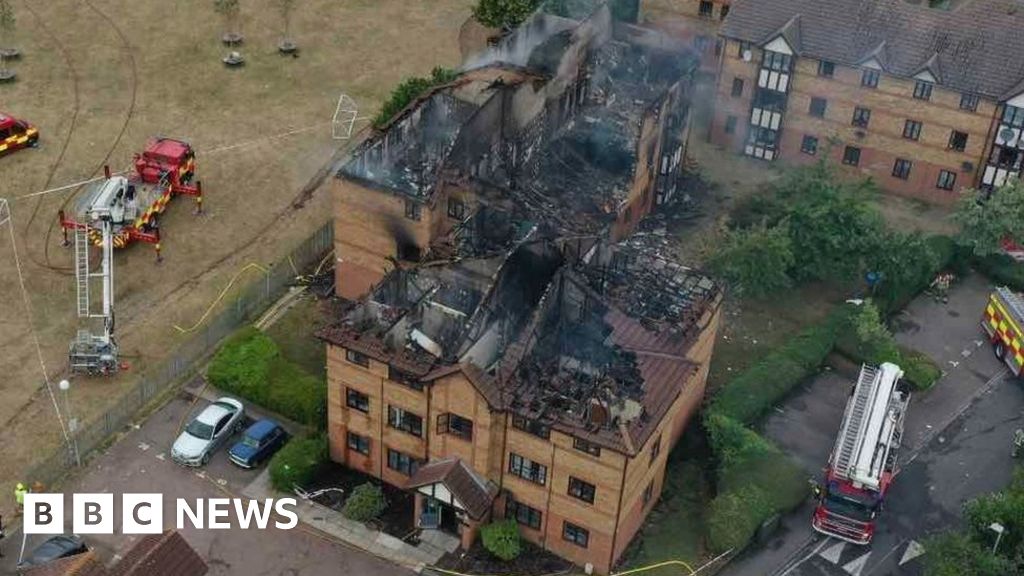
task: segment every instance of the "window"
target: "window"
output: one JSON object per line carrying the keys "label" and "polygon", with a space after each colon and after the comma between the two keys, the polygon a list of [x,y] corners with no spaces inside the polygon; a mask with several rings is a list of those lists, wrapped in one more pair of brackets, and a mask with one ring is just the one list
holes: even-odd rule
{"label": "window", "polygon": [[542,485],[546,484],[547,467],[514,453],[509,453],[509,473],[529,481]]}
{"label": "window", "polygon": [[852,125],[863,128],[867,128],[869,124],[871,114],[871,110],[866,108],[856,107],[853,114]]}
{"label": "window", "polygon": [[724,126],[725,133],[730,134],[734,134],[737,122],[737,118],[734,116],[728,116],[726,119],[725,128]]}
{"label": "window", "polygon": [[388,407],[388,423],[390,427],[400,430],[418,437],[422,437],[423,427],[422,417],[401,408],[390,405]]}
{"label": "window", "polygon": [[858,166],[859,164],[861,149],[853,146],[846,146],[844,152],[842,161],[844,165]]}
{"label": "window", "polygon": [[879,77],[880,75],[878,70],[870,69],[865,69],[862,71],[861,86],[869,88],[877,88],[879,81]]}
{"label": "window", "polygon": [[926,100],[930,100],[932,94],[933,84],[930,82],[918,80],[915,84],[913,95],[914,99]]}
{"label": "window", "polygon": [[579,499],[592,504],[594,501],[596,492],[596,488],[594,485],[574,477],[570,476],[568,488],[568,494]]}
{"label": "window", "polygon": [[959,107],[960,109],[973,112],[977,110],[977,108],[979,101],[979,96],[972,94],[965,93],[962,94]]}
{"label": "window", "polygon": [[520,524],[535,529],[540,529],[542,518],[542,513],[538,510],[531,507],[525,504],[509,499],[506,508],[506,518],[513,518]]}
{"label": "window", "polygon": [[453,413],[438,414],[437,421],[437,432],[440,434],[449,434],[467,440],[472,440],[473,430],[473,421]]}
{"label": "window", "polygon": [[897,158],[894,163],[892,174],[894,177],[906,180],[909,178],[912,165],[911,161],[899,158]]}
{"label": "window", "polygon": [[953,130],[951,134],[948,147],[953,150],[960,151],[964,151],[966,147],[968,136],[969,134]]}
{"label": "window", "polygon": [[819,61],[818,68],[818,75],[822,77],[832,78],[834,76],[834,72],[835,66],[833,62],[826,61],[822,60],[823,61]]}
{"label": "window", "polygon": [[711,17],[713,14],[713,3],[709,0],[701,0],[699,6],[699,15],[703,17]]}
{"label": "window", "polygon": [[953,190],[956,180],[956,175],[954,172],[945,170],[940,170],[939,176],[936,185],[937,188],[945,190]]}
{"label": "window", "polygon": [[791,68],[792,58],[790,55],[772,51],[766,50],[764,54],[762,65],[763,68],[780,72],[789,72]]}
{"label": "window", "polygon": [[809,112],[811,116],[820,117],[818,118],[824,117],[827,105],[826,99],[817,97],[812,97],[810,103]]}
{"label": "window", "polygon": [[387,451],[387,462],[388,468],[396,471],[406,476],[412,476],[417,471],[419,464],[418,460],[409,455],[389,448]]}
{"label": "window", "polygon": [[536,436],[546,439],[550,437],[550,430],[548,426],[541,423],[521,416],[515,415],[513,418],[513,427]]}
{"label": "window", "polygon": [[729,12],[730,8],[730,5],[726,4],[721,7],[720,12],[720,19],[724,20],[727,16]]}
{"label": "window", "polygon": [[913,140],[919,140],[922,126],[920,122],[912,120],[906,120],[902,137]]}
{"label": "window", "polygon": [[601,449],[600,446],[579,438],[574,438],[573,447],[577,450],[585,452],[593,456],[600,457],[601,453]]}
{"label": "window", "polygon": [[347,432],[347,445],[349,449],[365,455],[369,455],[370,447],[370,438],[351,432]]}
{"label": "window", "polygon": [[732,97],[738,97],[742,96],[743,91],[744,87],[744,80],[740,78],[734,78],[732,83],[731,94]]}
{"label": "window", "polygon": [[646,487],[642,495],[642,502],[645,507],[649,503],[653,497],[654,483],[653,478]]}
{"label": "window", "polygon": [[575,544],[584,548],[588,547],[589,537],[589,531],[581,527],[566,521],[565,520],[563,527],[563,539],[567,541]]}
{"label": "window", "polygon": [[363,367],[369,367],[369,358],[365,355],[359,352],[352,350],[346,349],[346,360],[351,363],[356,364]]}
{"label": "window", "polygon": [[746,53],[752,52],[752,45],[750,42],[742,41],[738,43],[738,50],[737,57],[743,59]]}
{"label": "window", "polygon": [[364,412],[369,412],[369,400],[368,395],[351,388],[346,388],[346,405],[351,408]]}
{"label": "window", "polygon": [[801,147],[801,152],[811,155],[815,155],[817,150],[818,144],[818,138],[809,135],[805,135],[802,140]]}
{"label": "window", "polygon": [[656,438],[651,448],[650,455],[650,462],[652,465],[660,453],[661,441],[661,435],[657,438]]}
{"label": "window", "polygon": [[422,206],[418,202],[411,200],[405,200],[405,218],[418,221],[421,219],[421,214]]}
{"label": "window", "polygon": [[464,202],[460,199],[452,197],[449,197],[447,203],[447,212],[449,217],[461,220],[465,217],[466,208]]}
{"label": "window", "polygon": [[424,388],[424,383],[413,375],[397,369],[389,365],[388,370],[388,379],[392,381],[403,385],[417,391],[422,391]]}
{"label": "window", "polygon": [[1003,123],[1004,123],[1016,128],[1024,127],[1024,108],[1020,108],[1013,106],[1007,105],[1004,107],[1003,118]]}

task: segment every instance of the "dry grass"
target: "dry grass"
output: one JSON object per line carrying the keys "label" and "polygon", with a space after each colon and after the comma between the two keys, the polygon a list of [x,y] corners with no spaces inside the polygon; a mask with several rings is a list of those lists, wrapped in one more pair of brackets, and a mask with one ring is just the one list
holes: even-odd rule
{"label": "dry grass", "polygon": [[[468,15],[471,0],[301,0],[296,5],[291,29],[302,50],[299,59],[278,56],[279,25],[270,0],[242,0],[246,68],[226,71],[219,59],[227,50],[217,42],[223,28],[207,0],[89,0],[54,0],[44,3],[22,1],[15,3],[23,60],[15,65],[20,81],[0,88],[1,108],[40,126],[43,147],[0,158],[0,197],[10,198],[36,326],[51,376],[58,376],[66,363],[67,343],[75,331],[73,279],[38,264],[70,265],[69,253],[59,246],[60,229],[53,225],[64,193],[24,201],[18,196],[100,174],[104,162],[123,168],[148,137],[159,134],[187,139],[197,148],[198,171],[207,193],[206,214],[195,218],[188,200],[176,202],[162,220],[166,262],[156,267],[150,246],[136,245],[116,256],[119,341],[133,369],[114,379],[81,379],[75,387],[77,414],[86,420],[100,413],[124,392],[140,369],[161,359],[181,338],[171,325],[193,323],[237,270],[249,262],[267,263],[280,257],[327,220],[330,200],[320,191],[301,209],[290,209],[292,200],[337,148],[326,125],[288,137],[265,141],[268,136],[329,121],[339,92],[346,91],[369,117],[400,78],[459,62],[457,31]],[[4,375],[0,382],[0,489],[4,494],[34,458],[57,447],[60,435],[31,341],[28,320],[13,271],[13,253],[5,228],[0,239],[0,362]],[[125,36],[126,43],[101,13],[108,15]]]}

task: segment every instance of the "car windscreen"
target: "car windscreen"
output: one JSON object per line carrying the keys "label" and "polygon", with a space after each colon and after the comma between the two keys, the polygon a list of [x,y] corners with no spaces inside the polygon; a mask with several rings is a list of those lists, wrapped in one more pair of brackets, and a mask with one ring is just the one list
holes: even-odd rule
{"label": "car windscreen", "polygon": [[193,420],[186,429],[189,434],[195,437],[206,440],[211,439],[213,435],[214,428],[211,426],[198,420]]}
{"label": "car windscreen", "polygon": [[833,492],[826,495],[825,506],[827,510],[845,517],[864,522],[870,521],[873,516],[873,509],[869,504],[857,499]]}

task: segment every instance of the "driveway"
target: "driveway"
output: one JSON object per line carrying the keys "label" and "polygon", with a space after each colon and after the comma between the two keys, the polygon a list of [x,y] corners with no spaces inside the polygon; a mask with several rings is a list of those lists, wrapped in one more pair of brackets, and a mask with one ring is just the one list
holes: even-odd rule
{"label": "driveway", "polygon": [[[762,576],[766,574],[831,574],[849,576],[918,573],[921,557],[918,544],[925,534],[957,525],[962,502],[974,496],[1006,486],[1013,465],[1008,453],[1013,430],[1021,425],[1024,394],[1009,378],[980,333],[979,320],[992,287],[980,275],[971,275],[954,285],[947,305],[922,296],[915,300],[892,322],[897,341],[927,354],[941,366],[945,374],[932,390],[913,395],[906,421],[900,471],[878,524],[877,535],[870,546],[858,547],[820,536],[810,528],[811,502],[784,518],[779,531],[729,564],[723,573],[730,576]],[[788,453],[812,476],[819,478],[831,451],[857,368],[851,365],[848,370],[823,372],[794,393],[763,422],[764,433]]]}
{"label": "driveway", "polygon": [[[180,424],[205,407],[207,401],[201,400],[193,407],[191,399],[183,396],[172,400],[147,419],[139,428],[129,431],[104,454],[89,463],[84,471],[61,488],[64,493],[83,492],[114,493],[116,512],[114,535],[92,535],[83,537],[108,561],[125,551],[133,542],[132,537],[120,535],[120,494],[125,493],[162,493],[164,498],[164,528],[173,528],[175,521],[175,500],[182,497],[193,501],[197,498],[236,497],[259,474],[259,470],[243,470],[228,462],[226,448],[222,448],[204,469],[188,469],[171,462],[169,452]],[[386,576],[409,575],[410,571],[367,554],[363,551],[343,546],[322,533],[302,524],[292,530],[239,529],[232,516],[232,528],[225,530],[196,530],[189,525],[181,533],[210,566],[210,575],[283,576],[326,576],[371,574]],[[0,573],[12,573],[21,541],[20,534],[4,541],[5,558],[0,561]],[[46,537],[29,536],[28,550]],[[70,510],[70,496],[66,496],[65,507]]]}

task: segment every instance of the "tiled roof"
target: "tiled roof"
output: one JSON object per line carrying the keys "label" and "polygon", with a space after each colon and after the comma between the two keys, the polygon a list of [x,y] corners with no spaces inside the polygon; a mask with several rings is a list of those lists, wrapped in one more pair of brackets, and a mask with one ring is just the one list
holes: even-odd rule
{"label": "tiled roof", "polygon": [[23,576],[108,576],[108,572],[93,551],[49,562],[44,565],[31,568],[23,572]]}
{"label": "tiled roof", "polygon": [[111,569],[109,576],[204,576],[209,569],[202,559],[180,534],[172,529],[159,534],[147,535],[138,540],[124,555],[122,559]]}
{"label": "tiled roof", "polygon": [[799,55],[855,66],[876,56],[888,74],[909,78],[928,67],[938,78],[939,84],[953,90],[979,94],[999,101],[1013,96],[1024,78],[1024,60],[1018,57],[1024,50],[1024,3],[1020,0],[967,0],[953,10],[931,9],[924,0],[915,5],[903,0],[735,0],[721,32],[724,36],[761,45],[770,41],[781,33]]}
{"label": "tiled roof", "polygon": [[364,354],[414,376],[423,376],[428,373],[435,362],[435,358],[426,352],[421,352],[404,349],[398,352],[389,349],[383,340],[375,335],[360,332],[356,327],[344,324],[336,324],[322,329],[316,332],[316,336],[321,340]]}
{"label": "tiled roof", "polygon": [[433,484],[442,483],[465,509],[469,516],[475,520],[481,520],[490,508],[498,492],[497,487],[492,483],[478,475],[460,459],[455,456],[431,462],[420,467],[410,479],[406,486],[410,488],[416,488]]}

